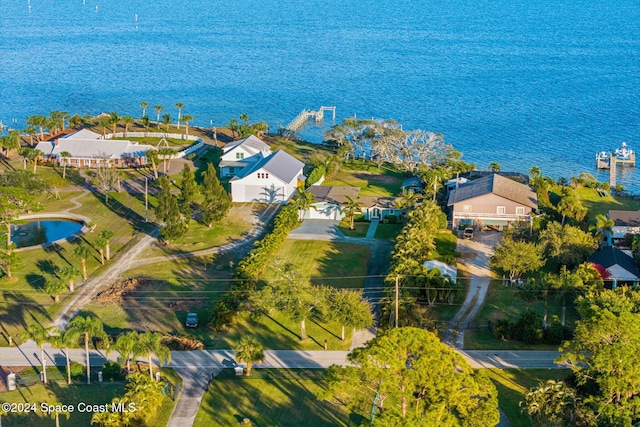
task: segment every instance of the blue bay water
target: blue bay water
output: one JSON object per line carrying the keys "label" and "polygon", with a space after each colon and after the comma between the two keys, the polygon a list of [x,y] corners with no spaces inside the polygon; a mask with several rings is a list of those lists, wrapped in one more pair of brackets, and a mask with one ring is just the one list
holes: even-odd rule
{"label": "blue bay water", "polygon": [[[338,121],[346,116],[394,118],[406,126],[439,132],[481,170],[496,160],[504,169],[525,172],[533,165],[539,165],[545,175],[570,177],[586,170],[606,181],[606,173],[596,173],[594,153],[615,148],[623,141],[640,151],[640,3],[636,0],[594,2],[585,0],[399,0],[395,2],[336,0],[222,2],[217,0],[172,1],[168,0],[0,0],[0,121],[23,128],[26,116],[57,110],[86,114],[114,111],[139,117],[141,101],[162,105],[176,118],[175,103],[181,102],[199,125],[222,125],[243,113],[274,126],[285,125],[303,108],[316,109],[322,105],[337,106]],[[618,181],[640,194],[639,173],[622,170]],[[332,121],[326,119],[323,126],[309,125],[300,135],[316,142]]]}

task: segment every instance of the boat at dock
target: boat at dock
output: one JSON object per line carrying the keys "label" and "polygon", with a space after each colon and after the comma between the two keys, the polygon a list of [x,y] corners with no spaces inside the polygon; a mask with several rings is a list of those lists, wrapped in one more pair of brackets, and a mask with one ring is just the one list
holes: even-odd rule
{"label": "boat at dock", "polygon": [[598,169],[610,169],[613,163],[623,165],[634,167],[635,165],[635,152],[627,146],[626,142],[622,142],[620,147],[611,152],[602,151],[596,154],[596,163]]}

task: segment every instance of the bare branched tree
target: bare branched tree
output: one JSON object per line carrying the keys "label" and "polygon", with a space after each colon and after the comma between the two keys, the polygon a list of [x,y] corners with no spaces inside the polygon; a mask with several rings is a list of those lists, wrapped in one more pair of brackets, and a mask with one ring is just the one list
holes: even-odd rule
{"label": "bare branched tree", "polygon": [[95,177],[95,184],[98,189],[105,194],[105,203],[109,203],[109,192],[118,188],[120,172],[111,164],[111,160],[106,153],[99,153],[97,160],[98,162]]}

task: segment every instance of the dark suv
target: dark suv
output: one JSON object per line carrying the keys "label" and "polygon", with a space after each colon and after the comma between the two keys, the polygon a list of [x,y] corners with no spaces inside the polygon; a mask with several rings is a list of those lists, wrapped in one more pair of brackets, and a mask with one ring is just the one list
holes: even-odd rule
{"label": "dark suv", "polygon": [[473,239],[474,235],[474,231],[473,228],[465,228],[463,232],[463,238],[466,239]]}
{"label": "dark suv", "polygon": [[198,326],[198,315],[195,313],[188,313],[187,316],[185,324],[187,328],[197,328]]}

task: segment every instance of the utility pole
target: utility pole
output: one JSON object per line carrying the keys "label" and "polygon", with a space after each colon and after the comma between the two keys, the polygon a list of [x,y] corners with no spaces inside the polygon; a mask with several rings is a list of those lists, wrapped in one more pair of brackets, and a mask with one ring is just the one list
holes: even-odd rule
{"label": "utility pole", "polygon": [[399,277],[400,276],[396,275],[395,280],[395,328],[398,328],[399,306],[398,296],[399,292]]}
{"label": "utility pole", "polygon": [[145,222],[148,222],[148,177],[145,176]]}

